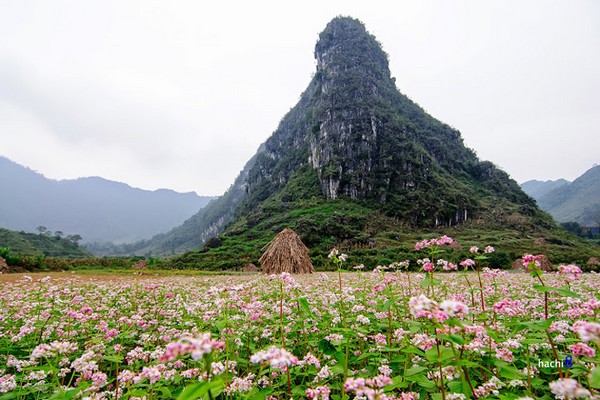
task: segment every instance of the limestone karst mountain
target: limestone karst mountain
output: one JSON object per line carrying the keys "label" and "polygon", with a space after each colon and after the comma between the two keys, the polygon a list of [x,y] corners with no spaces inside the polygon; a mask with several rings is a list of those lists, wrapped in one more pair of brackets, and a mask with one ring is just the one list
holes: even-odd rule
{"label": "limestone karst mountain", "polygon": [[389,69],[388,58],[381,46],[360,21],[346,17],[337,17],[331,21],[320,35],[315,48],[316,72],[295,106],[284,116],[276,130],[248,163],[228,192],[210,204],[180,227],[139,247],[138,253],[166,254],[196,249],[204,243],[204,247],[177,260],[183,264],[227,267],[255,260],[268,239],[285,227],[293,228],[309,247],[322,249],[332,245],[355,247],[386,248],[410,232],[424,232],[444,228],[488,232],[510,231],[509,237],[529,237],[548,236],[548,230],[557,229],[554,224],[507,174],[489,162],[479,160],[473,151],[465,146],[459,131],[435,119],[397,89]]}

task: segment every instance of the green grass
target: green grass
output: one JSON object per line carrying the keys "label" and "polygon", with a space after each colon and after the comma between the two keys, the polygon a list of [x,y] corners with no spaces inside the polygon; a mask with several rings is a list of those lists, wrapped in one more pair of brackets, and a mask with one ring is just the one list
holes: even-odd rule
{"label": "green grass", "polygon": [[[510,269],[513,261],[526,253],[546,254],[553,263],[575,263],[586,269],[589,257],[600,256],[600,246],[585,242],[545,220],[545,214],[535,215],[527,220],[509,214],[488,219],[487,223],[494,225],[494,229],[483,229],[477,220],[468,222],[458,227],[449,227],[433,229],[419,229],[402,224],[398,219],[386,215],[364,203],[342,199],[331,201],[315,198],[309,200],[283,201],[279,195],[265,200],[263,205],[252,213],[239,219],[220,236],[221,244],[213,248],[205,247],[199,251],[189,252],[172,260],[173,267],[180,269],[195,268],[211,270],[240,270],[248,263],[257,264],[263,249],[285,226],[294,229],[309,248],[313,263],[318,270],[330,270],[332,266],[326,256],[331,248],[336,247],[350,255],[349,263],[364,263],[368,269],[407,259],[415,261],[422,256],[414,251],[413,245],[424,238],[435,237],[446,234],[455,238],[463,246],[452,251],[449,257],[465,259],[469,257],[468,248],[473,245],[490,245],[502,250],[490,258],[490,267]],[[286,212],[272,212],[278,209]],[[507,224],[513,218],[516,222]]]}

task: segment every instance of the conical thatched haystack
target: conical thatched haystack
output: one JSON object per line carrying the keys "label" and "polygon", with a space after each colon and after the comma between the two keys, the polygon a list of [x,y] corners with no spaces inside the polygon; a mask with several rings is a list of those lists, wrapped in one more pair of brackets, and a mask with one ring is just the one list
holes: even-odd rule
{"label": "conical thatched haystack", "polygon": [[299,236],[291,229],[285,228],[266,246],[266,250],[258,262],[262,265],[262,271],[267,274],[278,274],[285,272],[297,274],[302,273],[314,273],[315,271],[309,256],[308,248],[304,245]]}

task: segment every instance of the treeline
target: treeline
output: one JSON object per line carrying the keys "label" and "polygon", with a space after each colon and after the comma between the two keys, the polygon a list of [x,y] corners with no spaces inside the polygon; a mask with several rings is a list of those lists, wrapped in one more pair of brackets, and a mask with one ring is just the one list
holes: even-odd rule
{"label": "treeline", "polygon": [[92,255],[78,244],[81,239],[81,235],[71,235],[65,236],[60,230],[53,233],[44,227],[38,227],[38,234],[32,233],[11,231],[0,227],[0,247],[11,249],[12,253],[27,256],[37,257],[41,256],[60,257],[87,257]]}
{"label": "treeline", "polygon": [[573,222],[569,222],[561,223],[561,226],[566,230],[582,238],[591,239],[600,239],[600,227],[595,227],[583,226],[577,222],[571,221]]}
{"label": "treeline", "polygon": [[145,259],[142,257],[83,257],[77,258],[55,257],[50,257],[42,255],[32,256],[23,255],[13,252],[10,248],[4,247],[0,247],[0,255],[5,261],[9,268],[9,271],[16,272],[57,271],[61,271],[83,269],[129,269],[140,260],[144,260],[144,264],[149,268],[170,268],[171,264],[167,260],[153,259]]}

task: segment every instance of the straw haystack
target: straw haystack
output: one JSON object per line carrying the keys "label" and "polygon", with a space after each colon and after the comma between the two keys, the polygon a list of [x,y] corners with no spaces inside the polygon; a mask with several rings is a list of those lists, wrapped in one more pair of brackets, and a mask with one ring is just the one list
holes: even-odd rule
{"label": "straw haystack", "polygon": [[142,270],[148,269],[147,268],[147,261],[145,260],[138,260],[138,261],[134,263],[131,267],[131,269]]}
{"label": "straw haystack", "polygon": [[9,272],[9,268],[4,258],[0,257],[0,274],[7,273]]}
{"label": "straw haystack", "polygon": [[285,228],[266,246],[266,250],[258,262],[262,265],[262,271],[267,274],[279,274],[285,272],[298,274],[303,273],[314,273],[315,271],[309,256],[308,248],[304,245],[299,236],[291,229]]}
{"label": "straw haystack", "polygon": [[257,272],[259,271],[256,265],[252,263],[249,263],[245,265],[242,270],[244,272]]}

